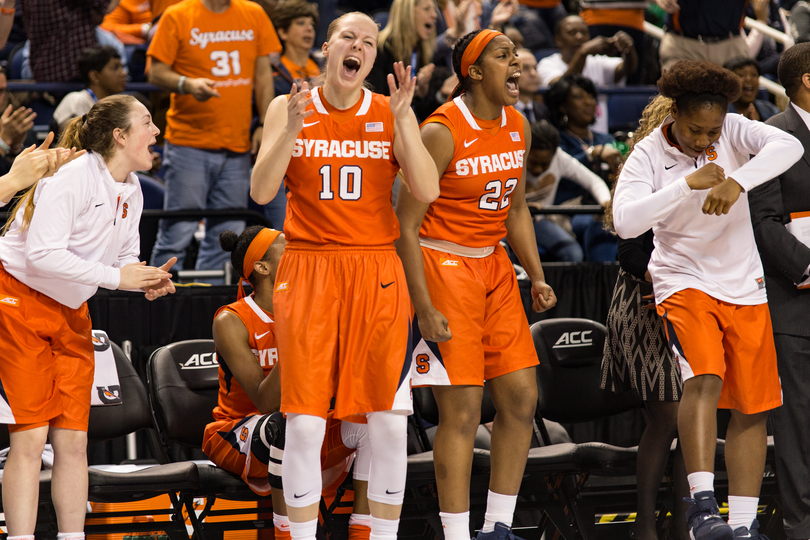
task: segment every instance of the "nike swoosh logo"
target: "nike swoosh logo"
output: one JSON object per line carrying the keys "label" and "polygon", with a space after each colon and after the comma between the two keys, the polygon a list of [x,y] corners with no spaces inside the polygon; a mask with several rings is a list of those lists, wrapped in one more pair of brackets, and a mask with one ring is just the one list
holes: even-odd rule
{"label": "nike swoosh logo", "polygon": [[401,492],[404,490],[393,491],[395,492],[389,491],[387,488],[386,490],[386,494],[392,495],[390,494],[396,494]]}
{"label": "nike swoosh logo", "polygon": [[384,289],[388,287],[394,283],[396,283],[393,281],[387,284],[382,284],[382,281],[381,283],[381,287]]}
{"label": "nike swoosh logo", "polygon": [[479,139],[477,138],[470,141],[464,141],[464,147],[467,148],[476,141]]}
{"label": "nike swoosh logo", "polygon": [[301,498],[307,495],[311,490],[303,494],[299,495],[294,493],[294,498],[297,499]]}
{"label": "nike swoosh logo", "polygon": [[669,170],[677,165],[678,164],[676,164],[669,166],[670,167],[664,166],[665,170]]}
{"label": "nike swoosh logo", "polygon": [[102,203],[95,205],[95,207],[99,207],[103,205],[105,203]]}
{"label": "nike swoosh logo", "polygon": [[268,331],[262,334],[254,333],[254,337],[256,340],[260,339],[270,333],[270,331]]}
{"label": "nike swoosh logo", "polygon": [[321,121],[315,121],[317,122],[309,123],[303,123],[303,127],[308,127],[313,126],[319,123]]}

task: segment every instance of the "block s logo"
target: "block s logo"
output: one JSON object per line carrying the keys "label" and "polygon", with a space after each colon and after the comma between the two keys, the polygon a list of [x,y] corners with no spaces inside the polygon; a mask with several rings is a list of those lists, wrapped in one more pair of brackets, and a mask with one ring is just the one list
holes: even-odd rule
{"label": "block s logo", "polygon": [[122,219],[127,217],[128,213],[128,203],[125,202],[123,205]]}
{"label": "block s logo", "polygon": [[426,354],[418,354],[415,359],[416,365],[416,369],[417,373],[422,374],[427,374],[430,370],[429,356]]}

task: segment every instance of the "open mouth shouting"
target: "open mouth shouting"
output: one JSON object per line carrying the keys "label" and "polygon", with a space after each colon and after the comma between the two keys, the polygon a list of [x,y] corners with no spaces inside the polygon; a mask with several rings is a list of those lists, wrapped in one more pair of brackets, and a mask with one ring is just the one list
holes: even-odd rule
{"label": "open mouth shouting", "polygon": [[521,75],[521,71],[517,71],[508,77],[506,84],[506,88],[509,95],[513,97],[517,98],[519,94],[519,80]]}
{"label": "open mouth shouting", "polygon": [[343,74],[347,77],[351,78],[355,78],[360,69],[361,65],[361,60],[356,56],[347,56],[343,62]]}

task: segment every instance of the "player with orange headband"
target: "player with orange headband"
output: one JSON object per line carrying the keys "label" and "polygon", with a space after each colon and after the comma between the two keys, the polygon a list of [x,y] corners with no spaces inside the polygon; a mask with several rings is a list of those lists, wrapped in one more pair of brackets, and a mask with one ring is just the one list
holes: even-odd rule
{"label": "player with orange headband", "polygon": [[441,196],[432,205],[418,201],[406,187],[401,187],[396,209],[403,233],[396,246],[404,264],[416,316],[413,384],[432,385],[441,418],[434,444],[440,512],[446,540],[469,539],[469,492],[473,450],[485,380],[497,411],[492,433],[491,458],[492,468],[485,520],[477,539],[515,538],[510,529],[530,444],[537,394],[534,369],[538,362],[512,264],[499,241],[506,237],[531,280],[534,311],[550,309],[557,301],[551,287],[546,284],[536,246],[532,221],[524,196],[525,176],[524,155],[532,137],[527,120],[512,107],[517,101],[521,65],[514,44],[502,33],[484,29],[462,36],[452,54],[453,67],[460,81],[449,101],[428,118],[420,131],[439,172]]}
{"label": "player with orange headband", "polygon": [[314,472],[331,402],[335,397],[335,418],[366,420],[373,453],[368,488],[372,533],[374,540],[396,539],[407,471],[407,416],[412,410],[409,380],[411,358],[410,311],[405,274],[392,242],[399,237],[399,226],[391,203],[394,180],[399,169],[415,196],[428,203],[438,196],[438,174],[421,139],[415,115],[410,107],[416,80],[400,61],[388,78],[390,97],[375,94],[362,87],[377,55],[377,24],[365,14],[354,12],[332,21],[322,50],[326,60],[324,85],[310,90],[305,82],[300,92],[294,84],[289,96],[278,96],[267,109],[262,146],[251,179],[251,196],[260,204],[272,199],[284,179],[288,202],[284,231],[288,244],[279,266],[274,299],[278,328],[282,394],[281,410],[287,414],[286,455],[283,464],[283,482],[294,540],[315,540],[321,478]]}
{"label": "player with orange headband", "polygon": [[[286,242],[280,231],[258,226],[246,228],[239,236],[233,231],[224,231],[219,238],[223,250],[230,252],[233,266],[241,275],[238,301],[220,308],[214,318],[213,333],[218,358],[220,383],[218,405],[213,411],[214,421],[207,426],[203,438],[203,451],[218,466],[240,476],[258,495],[272,494],[276,538],[290,538],[290,529],[281,486],[281,464],[284,447],[285,419],[279,411],[281,393],[278,372],[275,368],[279,361],[276,330],[272,307],[275,276]],[[325,496],[334,492],[346,476],[354,460],[354,512],[350,518],[349,540],[368,539],[370,531],[368,503],[366,497],[370,452],[362,450],[368,446],[366,426],[329,418],[326,442],[321,453],[321,464]],[[243,281],[247,281],[255,292],[245,296]]]}

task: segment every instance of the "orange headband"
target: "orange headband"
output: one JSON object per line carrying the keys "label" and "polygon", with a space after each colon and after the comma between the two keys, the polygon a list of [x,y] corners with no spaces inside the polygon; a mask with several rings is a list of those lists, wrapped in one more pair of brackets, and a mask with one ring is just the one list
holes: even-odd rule
{"label": "orange headband", "polygon": [[462,77],[466,77],[470,66],[475,63],[490,41],[496,37],[504,35],[502,32],[486,29],[478,33],[467,46],[462,56],[461,65],[461,73]]}
{"label": "orange headband", "polygon": [[263,228],[254,238],[251,242],[246,252],[243,263],[243,270],[242,279],[240,279],[240,288],[238,298],[242,299],[245,295],[242,280],[249,281],[249,277],[255,263],[263,258],[269,247],[279,235],[281,231],[268,228]]}

